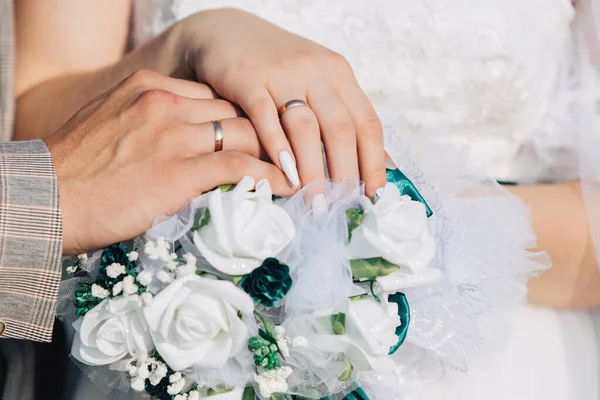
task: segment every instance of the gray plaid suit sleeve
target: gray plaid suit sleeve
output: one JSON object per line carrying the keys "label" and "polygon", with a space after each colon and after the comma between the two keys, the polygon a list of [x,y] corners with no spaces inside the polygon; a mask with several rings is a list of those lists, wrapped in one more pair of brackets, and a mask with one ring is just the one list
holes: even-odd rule
{"label": "gray plaid suit sleeve", "polygon": [[50,153],[42,141],[11,142],[14,117],[14,47],[13,0],[0,0],[0,332],[0,338],[15,338],[49,342],[51,338],[59,287],[62,246],[62,231],[57,182]]}
{"label": "gray plaid suit sleeve", "polygon": [[61,273],[62,239],[62,227],[59,203],[58,185],[50,153],[42,140],[25,142],[14,142],[0,143],[0,321],[4,322],[5,328],[2,337],[47,341],[51,339]]}

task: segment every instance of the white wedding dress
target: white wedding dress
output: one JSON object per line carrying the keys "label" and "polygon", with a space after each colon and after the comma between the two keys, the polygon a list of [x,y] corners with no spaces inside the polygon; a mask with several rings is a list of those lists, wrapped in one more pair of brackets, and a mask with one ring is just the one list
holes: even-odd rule
{"label": "white wedding dress", "polygon": [[[582,85],[572,73],[576,52],[572,46],[572,27],[575,11],[569,0],[190,0],[138,0],[134,2],[133,41],[136,46],[157,34],[175,21],[203,9],[233,6],[255,13],[287,29],[321,43],[344,55],[351,63],[360,83],[375,105],[386,124],[392,124],[401,137],[415,146],[415,157],[420,158],[444,156],[430,153],[444,148],[444,143],[465,144],[470,148],[468,165],[501,181],[524,183],[560,181],[579,178],[579,144],[573,107],[574,101],[582,96]],[[467,372],[445,368],[445,376],[423,389],[419,397],[428,400],[600,400],[600,313],[560,311],[524,305],[512,317],[513,327],[507,327],[508,345],[501,351],[487,354],[484,360],[474,360]]]}

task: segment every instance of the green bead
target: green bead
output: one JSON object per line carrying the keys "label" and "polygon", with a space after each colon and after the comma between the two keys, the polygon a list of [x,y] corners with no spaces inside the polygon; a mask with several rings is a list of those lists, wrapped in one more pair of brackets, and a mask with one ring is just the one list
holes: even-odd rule
{"label": "green bead", "polygon": [[270,351],[273,352],[277,352],[278,350],[278,349],[277,345],[273,344],[272,343],[269,347]]}
{"label": "green bead", "polygon": [[87,303],[87,301],[81,298],[77,298],[75,301],[75,305],[78,307],[82,307],[86,305]]}
{"label": "green bead", "polygon": [[78,316],[82,316],[86,314],[89,310],[87,307],[76,308],[76,315]]}
{"label": "green bead", "polygon": [[277,369],[281,367],[281,366],[277,353],[270,353],[267,358],[268,360],[268,369]]}

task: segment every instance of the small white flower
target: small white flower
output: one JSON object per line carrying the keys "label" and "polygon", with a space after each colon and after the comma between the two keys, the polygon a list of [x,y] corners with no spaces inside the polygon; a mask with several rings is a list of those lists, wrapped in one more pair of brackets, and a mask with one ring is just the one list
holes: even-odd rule
{"label": "small white flower", "polygon": [[196,267],[197,260],[195,256],[193,254],[189,253],[185,253],[183,256],[183,259],[185,259],[188,266],[189,265]]}
{"label": "small white flower", "polygon": [[168,374],[168,370],[165,364],[161,362],[154,360],[154,364],[151,364],[150,369],[149,378],[151,385],[155,386],[159,384],[162,379]]}
{"label": "small white flower", "polygon": [[171,260],[169,249],[169,247],[164,238],[160,238],[155,242],[150,241],[145,244],[144,252],[148,255],[151,260],[161,260],[167,262]]}
{"label": "small white flower", "polygon": [[182,378],[179,380],[174,382],[170,385],[167,386],[167,393],[173,395],[180,393],[182,391],[186,384],[186,380]]}
{"label": "small white flower", "polygon": [[159,281],[165,283],[169,283],[173,281],[173,275],[166,271],[162,270],[157,272],[156,277]]}
{"label": "small white flower", "polygon": [[146,270],[140,272],[137,276],[137,280],[141,285],[145,287],[149,285],[152,281],[153,279],[153,275],[150,271]]}
{"label": "small white flower", "polygon": [[184,378],[180,372],[176,372],[169,377],[169,381],[170,383],[174,383]]}
{"label": "small white flower", "polygon": [[[174,400],[187,400],[192,399],[189,397],[185,394],[179,394],[174,397]],[[199,400],[199,398],[197,399]]]}
{"label": "small white flower", "polygon": [[170,260],[169,260],[164,264],[167,269],[171,272],[175,272],[179,265],[179,263],[174,259]]}
{"label": "small white flower", "polygon": [[135,251],[131,251],[127,256],[129,261],[137,261],[139,258],[139,253]]}
{"label": "small white flower", "polygon": [[131,386],[133,390],[139,392],[143,392],[145,389],[145,379],[143,379],[139,377],[136,377],[131,380]]}
{"label": "small white flower", "polygon": [[122,282],[118,282],[113,286],[112,291],[113,296],[116,296],[120,294],[123,290],[123,286]]}
{"label": "small white flower", "polygon": [[285,328],[281,326],[275,326],[273,330],[274,336],[275,338],[282,337],[285,335]]}
{"label": "small white flower", "polygon": [[137,376],[137,374],[138,368],[132,363],[130,363],[127,367],[127,371],[131,377],[133,377]]}
{"label": "small white flower", "polygon": [[147,359],[144,363],[141,364],[137,371],[137,376],[142,379],[146,379],[149,377],[150,373],[149,369],[150,363],[154,361],[154,359],[150,358],[151,359]]}
{"label": "small white flower", "polygon": [[194,265],[186,264],[178,267],[176,272],[177,276],[177,278],[183,278],[183,277],[195,274],[196,270],[196,266]]}
{"label": "small white flower", "polygon": [[138,291],[139,287],[134,283],[134,279],[133,276],[129,275],[124,278],[122,282],[123,286],[123,293],[126,295],[136,294]]}
{"label": "small white flower", "polygon": [[201,400],[200,393],[197,391],[195,390],[188,393],[188,400]]}
{"label": "small white flower", "polygon": [[88,260],[88,256],[87,253],[82,253],[77,256],[79,260],[84,261]]}
{"label": "small white flower", "polygon": [[303,348],[307,347],[308,343],[308,339],[302,336],[297,336],[293,338],[292,339],[292,343],[291,343],[293,348]]}
{"label": "small white flower", "polygon": [[109,296],[110,292],[108,290],[97,284],[93,284],[91,288],[92,290],[92,295],[97,298],[102,299],[104,299]]}
{"label": "small white flower", "polygon": [[150,304],[153,299],[153,297],[152,293],[148,292],[144,292],[140,294],[140,298],[141,300],[143,305],[146,306]]}
{"label": "small white flower", "polygon": [[112,264],[108,266],[106,270],[106,274],[111,278],[116,278],[121,275],[125,274],[125,266],[119,263],[112,263]]}
{"label": "small white flower", "polygon": [[74,274],[76,271],[77,273],[78,267],[74,265],[75,266],[70,266],[66,268],[66,272],[70,274]]}

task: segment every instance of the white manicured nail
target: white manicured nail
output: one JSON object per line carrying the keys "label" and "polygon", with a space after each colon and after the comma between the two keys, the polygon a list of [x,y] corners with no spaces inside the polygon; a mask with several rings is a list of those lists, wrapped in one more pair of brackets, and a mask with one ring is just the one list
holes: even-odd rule
{"label": "white manicured nail", "polygon": [[379,200],[382,196],[384,192],[384,188],[380,188],[376,190],[374,196],[374,200],[375,202]]}
{"label": "white manicured nail", "polygon": [[311,206],[312,206],[313,215],[314,217],[318,217],[323,215],[327,213],[328,209],[328,205],[327,200],[324,194],[320,193],[318,193],[313,197]]}
{"label": "white manicured nail", "polygon": [[285,174],[294,187],[300,186],[299,176],[295,165],[292,159],[290,154],[286,151],[279,152],[279,161],[282,169]]}

